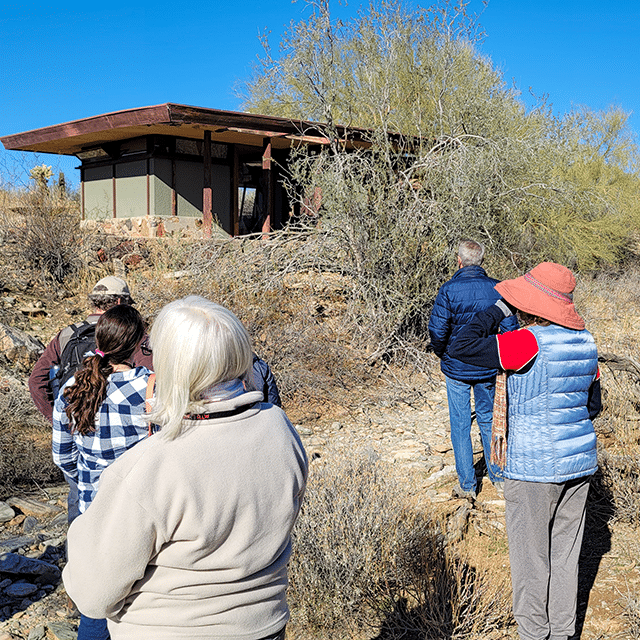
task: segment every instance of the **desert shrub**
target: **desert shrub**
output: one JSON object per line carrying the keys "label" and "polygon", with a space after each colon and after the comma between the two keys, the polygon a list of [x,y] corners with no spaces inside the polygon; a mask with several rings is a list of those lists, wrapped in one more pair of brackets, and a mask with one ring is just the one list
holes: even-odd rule
{"label": "desert shrub", "polygon": [[62,480],[62,474],[52,461],[51,448],[51,426],[37,411],[24,384],[12,378],[1,378],[0,383],[0,498],[5,497],[18,487],[40,485]]}
{"label": "desert shrub", "polygon": [[615,520],[628,523],[636,527],[640,525],[640,365],[630,356],[621,356],[608,352],[601,352],[601,382],[603,389],[603,410],[601,416],[594,421],[600,444],[598,453],[599,469],[594,485],[596,500],[609,511]]}
{"label": "desert shrub", "polygon": [[86,253],[85,236],[80,227],[80,215],[78,203],[65,194],[41,190],[18,192],[13,194],[11,206],[4,206],[0,212],[0,219],[5,258],[13,261],[14,265],[27,269],[41,279],[55,283],[61,283],[71,276],[76,276],[84,269],[87,257]]}
{"label": "desert shrub", "polygon": [[603,394],[603,411],[600,417],[596,419],[595,425],[600,443],[598,453],[599,470],[594,483],[594,502],[606,510],[615,520],[628,523],[635,527],[640,527],[640,395],[638,387],[638,377],[627,371],[612,368],[605,363],[601,363]]}
{"label": "desert shrub", "polygon": [[640,527],[640,450],[636,445],[631,452],[619,452],[601,447],[599,451],[599,464],[601,476],[600,486],[596,483],[596,496],[610,495],[613,502],[613,515],[615,520],[628,523],[635,527]]}
{"label": "desert shrub", "polygon": [[452,549],[446,546],[439,521],[432,512],[411,503],[392,469],[366,452],[339,452],[334,450],[312,463],[305,501],[294,531],[293,554],[291,562],[289,595],[294,629],[304,628],[311,636],[348,637],[364,632],[378,633],[378,638],[437,638],[490,637],[491,632],[509,625],[509,590],[502,584],[493,583],[488,575],[477,571]]}
{"label": "desert shrub", "polygon": [[269,363],[277,379],[280,390],[288,405],[296,397],[309,401],[345,403],[343,390],[371,379],[371,369],[365,362],[366,355],[353,350],[353,327],[344,317],[346,286],[343,279],[328,268],[317,250],[316,234],[312,233],[307,237],[286,231],[272,234],[267,241],[258,237],[229,239],[218,238],[196,243],[157,242],[151,250],[151,259],[155,267],[153,274],[131,272],[138,305],[152,320],[160,308],[169,301],[192,294],[203,295],[233,310],[243,322],[253,337],[255,351]]}
{"label": "desert shrub", "polygon": [[629,637],[635,640],[640,639],[640,597],[634,591],[628,590],[626,594],[622,597],[621,602],[623,609],[623,616],[628,626]]}
{"label": "desert shrub", "polygon": [[605,271],[591,278],[581,278],[576,293],[576,303],[596,341],[600,358],[603,411],[594,423],[599,439],[599,470],[593,481],[592,501],[595,507],[603,511],[603,515],[636,527],[640,526],[640,362],[635,358],[640,349],[640,333],[637,329],[637,311],[640,300],[640,278],[636,269],[628,269],[623,273]]}

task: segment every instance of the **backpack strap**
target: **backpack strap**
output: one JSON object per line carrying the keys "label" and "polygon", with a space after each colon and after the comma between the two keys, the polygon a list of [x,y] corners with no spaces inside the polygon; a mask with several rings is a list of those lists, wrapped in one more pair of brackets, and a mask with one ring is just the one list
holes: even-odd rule
{"label": "backpack strap", "polygon": [[95,325],[95,323],[91,323],[85,320],[66,327],[59,333],[59,343],[60,353],[62,353],[69,342],[73,337],[79,335],[84,329]]}
{"label": "backpack strap", "polygon": [[[149,377],[146,389],[145,402],[145,412],[149,413],[152,409],[150,400],[153,398],[155,387],[156,373],[151,373]],[[149,422],[149,428],[148,435],[150,436],[154,433],[153,426],[151,422]]]}

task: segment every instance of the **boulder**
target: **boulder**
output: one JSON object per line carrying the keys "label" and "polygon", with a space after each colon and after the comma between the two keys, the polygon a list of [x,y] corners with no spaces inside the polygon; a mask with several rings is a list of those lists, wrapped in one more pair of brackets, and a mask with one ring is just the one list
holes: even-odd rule
{"label": "boulder", "polygon": [[38,340],[34,338],[27,333],[18,329],[0,323],[0,354],[12,365],[26,372],[30,372],[35,363],[44,350],[44,345]]}
{"label": "boulder", "polygon": [[38,625],[32,629],[29,633],[28,640],[43,640],[46,636],[46,629],[44,625]]}
{"label": "boulder", "polygon": [[6,595],[11,598],[23,598],[27,596],[31,595],[37,592],[39,588],[35,585],[27,582],[18,582],[12,584],[5,589]]}
{"label": "boulder", "polygon": [[61,507],[31,499],[13,497],[7,500],[7,502],[10,506],[16,508],[24,514],[28,516],[32,516],[36,518],[46,518],[54,516],[63,511]]}
{"label": "boulder", "polygon": [[49,632],[54,639],[55,640],[77,640],[77,628],[70,622],[63,621],[59,622],[48,623],[47,627]]}
{"label": "boulder", "polygon": [[5,502],[0,502],[0,523],[8,522],[12,520],[15,516],[15,511]]}
{"label": "boulder", "polygon": [[13,553],[2,553],[0,556],[0,573],[7,574],[24,576],[26,575],[40,577],[42,582],[48,582],[57,581],[61,574],[60,570],[57,566],[32,558],[28,558],[19,554]]}
{"label": "boulder", "polygon": [[0,559],[5,552],[12,552],[24,547],[30,546],[40,541],[37,535],[31,535],[29,536],[16,536],[6,539],[0,540]]}

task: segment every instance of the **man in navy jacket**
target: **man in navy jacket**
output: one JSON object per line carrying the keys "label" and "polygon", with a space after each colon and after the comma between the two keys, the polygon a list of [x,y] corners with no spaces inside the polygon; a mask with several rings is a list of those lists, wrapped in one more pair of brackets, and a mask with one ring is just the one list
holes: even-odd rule
{"label": "man in navy jacket", "polygon": [[[441,287],[436,298],[429,322],[429,333],[433,350],[441,360],[441,369],[445,376],[449,409],[451,437],[459,483],[454,490],[454,497],[476,498],[476,477],[473,462],[473,450],[471,438],[471,390],[473,390],[476,419],[480,432],[488,474],[493,484],[501,491],[503,480],[499,469],[490,462],[491,429],[496,370],[463,363],[449,355],[449,348],[462,328],[479,312],[493,305],[500,297],[494,287],[499,281],[488,277],[481,265],[484,258],[484,246],[472,240],[463,240],[459,245],[457,261],[458,269],[452,278]],[[518,329],[517,319],[512,316],[505,319],[501,327],[505,332]]]}

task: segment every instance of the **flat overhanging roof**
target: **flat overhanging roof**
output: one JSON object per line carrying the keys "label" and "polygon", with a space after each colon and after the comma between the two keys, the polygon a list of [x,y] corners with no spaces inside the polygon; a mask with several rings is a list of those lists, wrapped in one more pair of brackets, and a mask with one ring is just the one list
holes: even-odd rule
{"label": "flat overhanging roof", "polygon": [[[155,134],[203,140],[205,130],[211,131],[211,141],[261,146],[265,138],[271,139],[274,148],[287,148],[298,142],[317,144],[328,144],[328,140],[323,134],[321,124],[306,121],[166,103],[160,105],[123,110],[6,136],[0,137],[5,149],[68,155],[76,155],[84,150],[96,147],[102,144]],[[364,129],[339,127],[337,134],[353,143],[367,145]]]}

